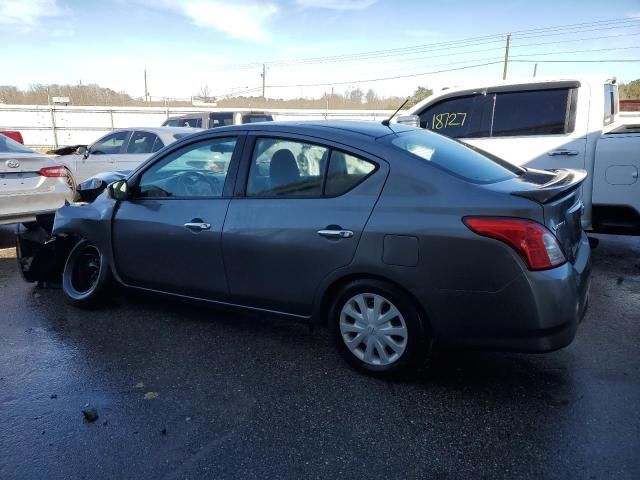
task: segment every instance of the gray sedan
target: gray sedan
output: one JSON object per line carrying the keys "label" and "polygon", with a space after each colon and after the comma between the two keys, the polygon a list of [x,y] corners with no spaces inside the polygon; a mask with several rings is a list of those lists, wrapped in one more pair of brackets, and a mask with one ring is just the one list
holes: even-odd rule
{"label": "gray sedan", "polygon": [[540,171],[522,169],[433,133],[401,125],[334,121],[326,122],[269,123],[228,127],[193,134],[160,151],[89,204],[64,206],[57,212],[49,248],[56,252],[61,277],[65,296],[81,307],[105,300],[113,283],[185,299],[196,299],[228,307],[240,307],[328,325],[342,356],[357,369],[380,374],[393,373],[423,359],[433,343],[534,352],[550,351],[570,344],[587,305],[590,268],[590,245],[580,226],[582,207],[577,194],[586,173],[574,170]]}

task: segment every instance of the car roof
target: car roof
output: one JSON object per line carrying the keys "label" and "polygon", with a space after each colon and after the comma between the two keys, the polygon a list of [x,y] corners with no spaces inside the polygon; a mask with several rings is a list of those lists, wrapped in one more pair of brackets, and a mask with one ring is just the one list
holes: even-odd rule
{"label": "car roof", "polygon": [[308,121],[283,121],[265,122],[219,127],[215,129],[215,133],[226,131],[253,131],[287,133],[335,138],[354,136],[364,139],[366,137],[373,139],[395,133],[413,130],[415,127],[392,123],[387,127],[380,122],[351,120],[310,120]]}

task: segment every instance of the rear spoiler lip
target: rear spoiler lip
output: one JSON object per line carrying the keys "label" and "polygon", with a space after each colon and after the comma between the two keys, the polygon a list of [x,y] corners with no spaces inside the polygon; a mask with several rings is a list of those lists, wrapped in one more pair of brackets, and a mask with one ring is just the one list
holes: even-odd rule
{"label": "rear spoiler lip", "polygon": [[536,188],[511,192],[511,195],[522,197],[532,200],[542,204],[548,203],[572,192],[578,189],[586,178],[587,174],[587,170],[569,169],[552,170],[556,175],[552,180]]}

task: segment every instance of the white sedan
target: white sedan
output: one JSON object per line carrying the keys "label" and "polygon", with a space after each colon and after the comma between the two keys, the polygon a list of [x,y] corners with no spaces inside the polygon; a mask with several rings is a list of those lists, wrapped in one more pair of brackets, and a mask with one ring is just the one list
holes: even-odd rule
{"label": "white sedan", "polygon": [[53,211],[62,206],[66,200],[71,200],[73,195],[70,187],[66,168],[54,159],[34,151],[7,137],[0,135],[0,225],[5,224],[30,222],[36,219],[36,215]]}
{"label": "white sedan", "polygon": [[63,147],[48,153],[57,153],[61,155],[57,159],[66,166],[71,173],[70,178],[73,186],[93,176],[100,173],[114,171],[127,171],[135,168],[157,151],[183,137],[201,130],[201,129],[181,127],[142,127],[115,130],[97,140],[88,146]]}

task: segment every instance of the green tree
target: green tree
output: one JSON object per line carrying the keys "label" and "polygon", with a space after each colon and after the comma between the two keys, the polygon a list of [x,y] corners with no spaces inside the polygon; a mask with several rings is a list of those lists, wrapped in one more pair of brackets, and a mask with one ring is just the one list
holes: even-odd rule
{"label": "green tree", "polygon": [[412,107],[422,100],[433,94],[433,92],[430,88],[426,87],[419,86],[414,92],[410,98],[405,108],[410,108]]}
{"label": "green tree", "polygon": [[640,99],[640,79],[636,79],[626,84],[622,83],[619,85],[619,89],[620,99],[624,100],[635,99]]}

